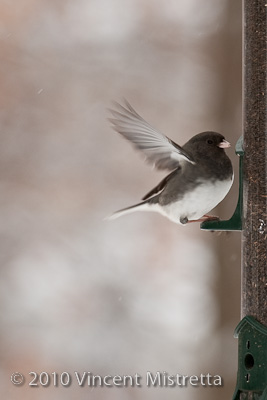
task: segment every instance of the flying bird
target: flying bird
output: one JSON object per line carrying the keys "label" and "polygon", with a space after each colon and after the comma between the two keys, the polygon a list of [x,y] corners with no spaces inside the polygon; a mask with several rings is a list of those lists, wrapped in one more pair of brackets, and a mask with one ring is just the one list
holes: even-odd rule
{"label": "flying bird", "polygon": [[229,191],[233,182],[233,168],[231,162],[224,150],[230,147],[230,143],[219,133],[208,131],[197,134],[182,146],[177,144],[166,136],[155,129],[139,115],[126,99],[124,104],[115,103],[116,109],[109,110],[113,117],[109,119],[115,131],[131,142],[136,149],[143,153],[147,162],[154,165],[156,169],[169,171],[169,173],[157,186],[147,193],[139,203],[120,210],[111,215],[110,219],[114,219],[123,215],[137,211],[152,211],[160,213],[174,222],[183,225],[192,222],[201,222],[212,219],[219,219],[206,214],[222,201]]}

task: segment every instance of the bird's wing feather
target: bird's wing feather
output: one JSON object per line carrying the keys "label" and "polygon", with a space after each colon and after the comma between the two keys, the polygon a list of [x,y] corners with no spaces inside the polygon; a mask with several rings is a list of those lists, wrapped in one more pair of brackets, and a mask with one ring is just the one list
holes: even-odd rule
{"label": "bird's wing feather", "polygon": [[169,180],[175,175],[177,174],[177,169],[173,171],[162,180],[161,180],[159,184],[147,193],[142,199],[143,200],[147,200],[155,196],[160,194],[164,189]]}
{"label": "bird's wing feather", "polygon": [[141,117],[125,99],[125,103],[123,106],[115,102],[117,110],[110,110],[114,118],[110,118],[113,128],[127,139],[132,142],[135,147],[136,148],[144,153],[148,162],[154,164],[157,169],[163,169],[172,170],[181,166],[185,161],[188,162],[195,163],[194,162],[190,155],[177,144],[167,137],[156,130]]}

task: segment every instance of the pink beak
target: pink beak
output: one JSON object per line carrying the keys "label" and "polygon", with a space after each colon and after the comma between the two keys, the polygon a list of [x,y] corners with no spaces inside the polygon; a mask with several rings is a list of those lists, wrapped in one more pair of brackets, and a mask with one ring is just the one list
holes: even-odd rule
{"label": "pink beak", "polygon": [[218,146],[220,148],[227,148],[231,147],[231,144],[227,141],[224,139],[223,140]]}

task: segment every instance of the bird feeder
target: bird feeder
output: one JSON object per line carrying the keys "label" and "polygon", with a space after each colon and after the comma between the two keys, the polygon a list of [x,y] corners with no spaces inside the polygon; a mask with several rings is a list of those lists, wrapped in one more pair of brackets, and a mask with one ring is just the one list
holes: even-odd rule
{"label": "bird feeder", "polygon": [[207,221],[201,224],[201,228],[207,230],[242,231],[242,254],[241,315],[242,319],[235,330],[235,337],[238,337],[238,368],[236,388],[232,400],[267,400],[267,122],[266,98],[267,94],[266,64],[267,56],[266,48],[267,4],[266,0],[243,0],[243,7],[243,124],[244,136],[237,142],[236,151],[240,158],[239,169],[239,200],[233,216],[227,221]]}

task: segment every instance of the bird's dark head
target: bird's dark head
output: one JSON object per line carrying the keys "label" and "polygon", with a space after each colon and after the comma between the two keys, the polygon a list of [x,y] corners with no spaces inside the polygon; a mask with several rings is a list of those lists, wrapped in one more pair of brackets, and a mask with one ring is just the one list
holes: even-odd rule
{"label": "bird's dark head", "polygon": [[191,138],[183,147],[187,151],[189,152],[196,161],[200,158],[211,158],[216,159],[214,158],[219,157],[224,154],[225,154],[224,149],[228,148],[231,146],[229,142],[227,142],[222,134],[210,131],[206,131],[208,132],[203,132],[196,135]]}

